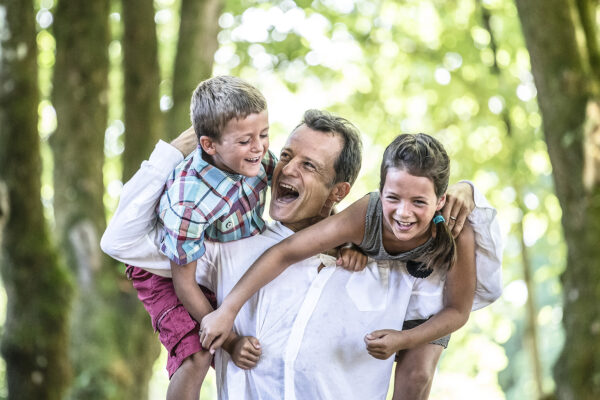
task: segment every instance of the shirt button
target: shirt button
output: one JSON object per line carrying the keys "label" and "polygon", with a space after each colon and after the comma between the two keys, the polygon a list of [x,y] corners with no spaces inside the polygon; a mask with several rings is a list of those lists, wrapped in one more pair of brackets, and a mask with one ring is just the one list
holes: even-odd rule
{"label": "shirt button", "polygon": [[234,222],[231,221],[227,222],[226,227],[227,229],[231,229],[233,227],[233,223]]}

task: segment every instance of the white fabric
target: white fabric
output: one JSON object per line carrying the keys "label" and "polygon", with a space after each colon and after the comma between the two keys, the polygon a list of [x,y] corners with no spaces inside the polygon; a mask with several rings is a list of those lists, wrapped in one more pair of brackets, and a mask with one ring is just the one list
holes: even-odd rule
{"label": "white fabric", "polygon": [[[416,278],[408,274],[403,263],[370,263],[363,272],[352,273],[335,266],[335,258],[319,255],[290,266],[278,277],[263,288],[245,304],[235,320],[234,329],[238,334],[256,336],[260,342],[263,352],[260,361],[254,369],[246,371],[234,366],[226,352],[218,352],[215,362],[220,399],[341,399],[345,398],[378,399],[385,398],[393,364],[393,357],[384,361],[373,358],[366,351],[363,339],[366,334],[377,329],[389,328],[400,330]],[[198,262],[197,281],[216,291],[219,304],[255,259],[270,247],[293,233],[277,221],[269,225],[266,232],[248,239],[226,243],[207,243],[207,252]],[[327,265],[318,272],[323,259]]]}
{"label": "white fabric", "polygon": [[[383,399],[386,394],[394,358],[382,361],[367,355],[363,341],[364,335],[374,330],[387,328],[400,330],[405,319],[425,319],[442,309],[443,277],[434,274],[426,279],[417,279],[408,274],[403,263],[371,262],[363,272],[351,273],[335,266],[332,258],[320,255],[290,266],[277,278],[263,288],[244,305],[235,321],[234,329],[240,334],[255,336],[261,341],[262,355],[257,367],[248,371],[241,370],[229,361],[229,355],[219,350],[215,358],[219,396],[223,399],[338,399],[342,398]],[[120,204],[102,239],[102,249],[113,258],[170,277],[170,262],[157,248],[160,231],[155,225],[154,209],[167,176],[182,158],[169,147],[159,143],[150,158],[123,188]],[[197,281],[216,291],[219,304],[255,259],[267,249],[292,233],[280,223],[271,223],[263,234],[230,243],[206,243],[206,254],[198,260]],[[480,193],[474,188],[477,208],[470,217],[476,231],[478,282],[476,303],[482,307],[500,295],[500,237],[494,226],[495,212]],[[322,261],[326,266],[317,272]]]}

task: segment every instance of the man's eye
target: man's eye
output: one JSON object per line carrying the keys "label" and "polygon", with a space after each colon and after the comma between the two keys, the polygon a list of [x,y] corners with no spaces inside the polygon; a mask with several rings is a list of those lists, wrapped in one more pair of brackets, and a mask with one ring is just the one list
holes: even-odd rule
{"label": "man's eye", "polygon": [[314,165],[313,164],[309,162],[305,162],[304,164],[306,168],[311,169],[315,169]]}

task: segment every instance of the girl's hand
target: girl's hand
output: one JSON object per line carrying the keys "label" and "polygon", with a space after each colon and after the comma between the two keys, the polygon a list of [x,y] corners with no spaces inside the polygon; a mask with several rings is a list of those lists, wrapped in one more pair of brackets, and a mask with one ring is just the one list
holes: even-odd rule
{"label": "girl's hand", "polygon": [[366,335],[364,339],[368,353],[375,358],[383,360],[387,359],[398,351],[404,349],[402,341],[402,332],[390,329],[385,329],[372,332]]}
{"label": "girl's hand", "polygon": [[233,323],[235,318],[235,314],[230,312],[222,306],[216,310],[203,317],[201,321],[200,336],[200,340],[203,348],[208,349],[211,354],[214,354],[215,350],[222,346],[232,329]]}
{"label": "girl's hand", "polygon": [[446,202],[441,211],[450,231],[455,238],[459,235],[464,225],[467,218],[475,207],[473,190],[470,184],[465,182],[460,182],[449,187],[446,193]]}
{"label": "girl's hand", "polygon": [[259,359],[262,352],[259,341],[255,337],[247,336],[238,337],[232,345],[231,358],[235,365],[242,369],[247,370],[255,367]]}
{"label": "girl's hand", "polygon": [[363,270],[366,266],[368,262],[368,258],[357,246],[352,245],[350,246],[346,246],[342,248],[338,251],[338,257],[335,264],[349,271],[359,271]]}

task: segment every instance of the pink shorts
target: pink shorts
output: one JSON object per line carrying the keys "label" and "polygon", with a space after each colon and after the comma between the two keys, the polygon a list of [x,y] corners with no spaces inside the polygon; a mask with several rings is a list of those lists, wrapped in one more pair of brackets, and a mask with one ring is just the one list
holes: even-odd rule
{"label": "pink shorts", "polygon": [[[133,287],[137,290],[138,296],[150,316],[154,330],[159,332],[159,339],[168,352],[167,369],[170,378],[186,358],[202,350],[199,338],[199,324],[187,311],[177,297],[171,278],[159,276],[137,267],[127,265],[126,273],[128,278],[133,283]],[[212,306],[216,309],[216,298],[215,294],[203,286],[199,285]]]}

